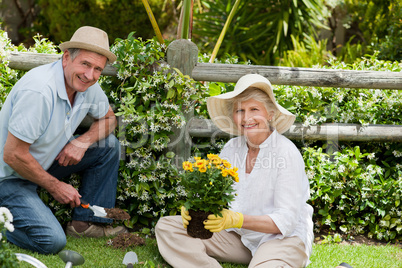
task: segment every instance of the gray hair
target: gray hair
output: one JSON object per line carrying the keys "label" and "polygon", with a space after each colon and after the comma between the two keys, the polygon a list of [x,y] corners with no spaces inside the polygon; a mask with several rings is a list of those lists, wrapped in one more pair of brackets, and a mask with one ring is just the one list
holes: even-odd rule
{"label": "gray hair", "polygon": [[[275,120],[276,116],[279,112],[279,111],[268,95],[257,87],[249,87],[240,94],[231,99],[227,100],[226,104],[227,114],[232,116],[235,106],[235,104],[252,99],[256,100],[262,103],[263,103],[264,106],[267,112],[269,113],[273,112],[273,116],[271,122],[269,122],[269,126],[275,127]],[[233,120],[231,116],[231,120]]]}
{"label": "gray hair", "polygon": [[[69,48],[67,49],[70,55],[72,61],[73,60],[79,55],[79,54],[81,50],[80,48]],[[104,56],[106,55],[99,54],[101,53],[94,52],[100,55]],[[106,56],[107,60],[107,64],[109,61],[109,60]]]}
{"label": "gray hair", "polygon": [[82,49],[76,48],[71,48],[67,49],[70,55],[72,61],[73,60],[74,60],[79,54],[81,50]]}

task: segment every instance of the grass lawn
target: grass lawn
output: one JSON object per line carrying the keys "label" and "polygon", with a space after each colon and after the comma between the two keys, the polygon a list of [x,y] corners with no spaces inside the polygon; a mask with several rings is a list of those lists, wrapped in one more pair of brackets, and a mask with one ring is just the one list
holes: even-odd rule
{"label": "grass lawn", "polygon": [[[313,254],[311,258],[311,263],[308,268],[327,268],[335,267],[342,262],[346,262],[356,268],[402,268],[402,249],[400,246],[388,244],[383,246],[365,245],[366,244],[356,245],[329,244],[321,245],[315,244],[313,247]],[[65,249],[76,251],[82,255],[85,259],[85,263],[80,266],[74,266],[83,268],[102,267],[106,268],[115,267],[125,267],[122,263],[125,253],[129,251],[133,251],[137,253],[140,264],[133,267],[171,267],[165,263],[159,254],[155,239],[147,238],[145,246],[131,247],[124,250],[120,249],[115,249],[107,245],[108,238],[101,238],[97,239],[91,238],[82,238],[80,239],[68,237],[68,242]],[[16,253],[23,253],[28,254],[38,259],[50,268],[66,267],[64,263],[57,255],[42,255],[18,248],[12,245],[11,246],[12,251]],[[243,268],[248,266],[225,263],[221,265],[226,268]],[[32,266],[24,262],[21,267],[31,268]],[[145,266],[146,261],[149,265]]]}

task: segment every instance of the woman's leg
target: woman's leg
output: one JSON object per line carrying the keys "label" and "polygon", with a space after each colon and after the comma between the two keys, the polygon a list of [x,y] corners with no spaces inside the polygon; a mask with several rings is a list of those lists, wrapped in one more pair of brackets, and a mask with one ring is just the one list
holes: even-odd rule
{"label": "woman's leg", "polygon": [[243,246],[239,236],[236,233],[224,231],[218,233],[214,233],[213,237],[209,239],[199,239],[188,236],[186,230],[183,226],[181,216],[168,216],[160,219],[157,224],[155,230],[159,251],[165,260],[174,267],[198,268],[207,267],[221,267],[218,261],[226,262],[247,263],[251,260],[251,254],[249,250]]}
{"label": "woman's leg", "polygon": [[268,241],[264,243],[258,248],[251,261],[249,265],[250,268],[256,267],[261,268],[302,268],[306,266],[308,259],[308,257],[305,252],[305,246],[301,239],[297,237],[287,237],[283,239],[276,239]]}
{"label": "woman's leg", "polygon": [[0,205],[8,208],[13,216],[14,232],[7,231],[6,236],[8,240],[19,247],[27,249],[43,254],[53,254],[58,252],[63,249],[66,244],[66,239],[65,234],[61,226],[51,211],[40,199],[36,191],[37,185],[26,180],[18,179],[7,179],[0,183]]}

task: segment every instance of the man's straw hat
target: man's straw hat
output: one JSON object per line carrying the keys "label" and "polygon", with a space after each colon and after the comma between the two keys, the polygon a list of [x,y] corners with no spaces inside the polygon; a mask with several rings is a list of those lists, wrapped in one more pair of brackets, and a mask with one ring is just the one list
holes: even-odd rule
{"label": "man's straw hat", "polygon": [[98,53],[107,57],[110,63],[113,63],[117,59],[116,55],[109,51],[109,43],[108,36],[106,32],[100,29],[94,27],[88,26],[83,26],[76,30],[72,37],[69,41],[60,44],[60,48],[63,52],[70,48],[76,48],[83,49],[94,52]]}
{"label": "man's straw hat", "polygon": [[216,96],[209,97],[207,100],[207,106],[210,117],[216,126],[223,131],[233,135],[241,135],[240,131],[236,127],[232,119],[232,115],[228,108],[228,100],[232,99],[240,94],[250,87],[254,87],[259,89],[266,93],[278,110],[271,122],[278,132],[282,134],[288,130],[295,121],[295,116],[276,102],[271,84],[267,78],[257,74],[248,74],[241,77],[236,84],[234,90],[230,92]]}

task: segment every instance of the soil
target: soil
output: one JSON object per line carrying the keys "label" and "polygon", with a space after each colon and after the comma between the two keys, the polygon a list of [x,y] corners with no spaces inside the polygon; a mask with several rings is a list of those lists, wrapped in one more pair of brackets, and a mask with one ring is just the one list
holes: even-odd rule
{"label": "soil", "polygon": [[210,213],[209,212],[199,211],[195,211],[190,209],[189,212],[190,217],[191,215],[191,221],[190,221],[188,226],[187,227],[187,234],[194,238],[207,239],[211,238],[213,235],[213,233],[206,229],[204,227],[203,221],[207,219],[208,215],[210,215]]}
{"label": "soil", "polygon": [[124,233],[120,234],[114,238],[107,241],[107,245],[117,249],[125,249],[132,246],[136,246],[145,245],[145,239],[134,233]]}
{"label": "soil", "polygon": [[[345,236],[341,236],[342,240],[339,244],[340,245],[361,245],[363,244],[368,245],[381,246],[381,245],[385,246],[386,245],[390,242],[382,241],[372,238],[370,238],[364,235],[356,235],[349,237]],[[315,244],[320,244],[324,241],[324,237],[330,235],[333,237],[335,233],[334,232],[330,232],[326,232],[314,233],[315,237]],[[402,249],[402,245],[399,240],[394,244],[398,246]]]}
{"label": "soil", "polygon": [[126,220],[130,219],[130,215],[128,213],[121,209],[117,208],[105,208],[106,213],[107,213],[106,217],[109,218],[117,220]]}

